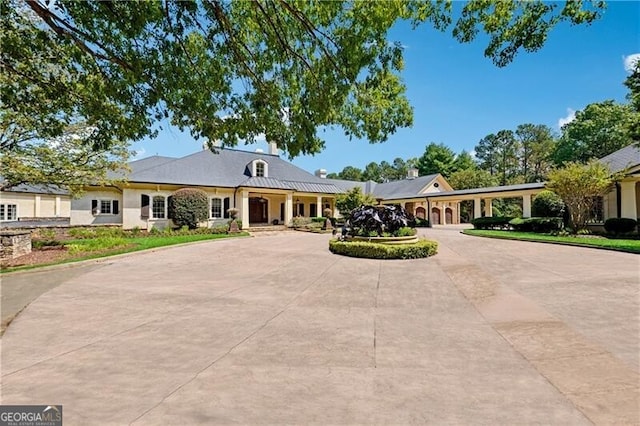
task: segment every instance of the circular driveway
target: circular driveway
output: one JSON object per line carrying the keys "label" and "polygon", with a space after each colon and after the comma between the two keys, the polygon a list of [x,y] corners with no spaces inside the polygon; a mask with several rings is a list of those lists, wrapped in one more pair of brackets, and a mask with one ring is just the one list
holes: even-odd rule
{"label": "circular driveway", "polygon": [[639,335],[639,256],[591,249],[462,236],[456,228],[438,228],[420,231],[440,243],[439,255],[428,259],[400,261],[361,260],[332,255],[326,248],[329,236],[294,232],[196,244],[109,260],[67,280],[32,302],[8,328],[2,339],[2,404],[63,404],[65,425],[118,424],[353,424],[357,423],[512,424],[603,424],[640,422],[638,405]]}

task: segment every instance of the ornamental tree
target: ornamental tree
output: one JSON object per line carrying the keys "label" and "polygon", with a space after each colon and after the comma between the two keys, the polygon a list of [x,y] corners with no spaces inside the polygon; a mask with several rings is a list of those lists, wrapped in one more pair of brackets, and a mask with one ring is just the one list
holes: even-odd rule
{"label": "ornamental tree", "polygon": [[343,194],[338,194],[336,198],[336,207],[342,216],[345,217],[349,216],[353,210],[364,205],[371,205],[376,203],[375,198],[369,194],[363,194],[361,188],[357,186]]}
{"label": "ornamental tree", "polygon": [[598,197],[606,195],[612,188],[615,177],[611,175],[607,166],[595,159],[585,165],[575,162],[568,163],[562,168],[553,170],[548,174],[547,188],[559,195],[569,210],[570,224],[575,232],[585,228],[591,211]]}

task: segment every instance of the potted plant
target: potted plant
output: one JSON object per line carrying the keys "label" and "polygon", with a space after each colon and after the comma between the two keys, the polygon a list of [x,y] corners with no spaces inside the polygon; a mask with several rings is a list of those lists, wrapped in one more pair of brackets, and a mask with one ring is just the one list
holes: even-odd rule
{"label": "potted plant", "polygon": [[237,218],[239,211],[237,208],[231,208],[226,211],[231,219],[231,220],[229,224],[229,233],[235,233],[240,232],[240,230],[237,222]]}

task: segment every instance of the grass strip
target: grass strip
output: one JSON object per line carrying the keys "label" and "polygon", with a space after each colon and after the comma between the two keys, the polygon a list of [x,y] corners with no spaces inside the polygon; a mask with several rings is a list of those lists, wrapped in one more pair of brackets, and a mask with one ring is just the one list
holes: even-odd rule
{"label": "grass strip", "polygon": [[595,238],[576,236],[554,236],[546,234],[541,234],[511,231],[483,230],[469,229],[461,232],[467,235],[503,239],[559,244],[595,248],[640,254],[640,240],[620,239]]}

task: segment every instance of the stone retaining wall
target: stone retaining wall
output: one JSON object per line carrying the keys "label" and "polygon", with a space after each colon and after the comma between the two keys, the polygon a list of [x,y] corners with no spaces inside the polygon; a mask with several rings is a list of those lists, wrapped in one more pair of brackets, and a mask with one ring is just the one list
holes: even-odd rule
{"label": "stone retaining wall", "polygon": [[0,260],[6,260],[11,259],[30,253],[32,249],[31,238],[31,231],[0,231]]}

